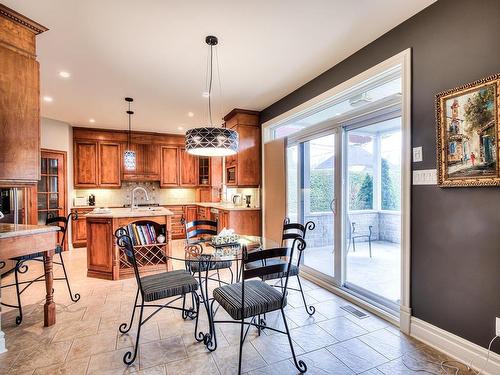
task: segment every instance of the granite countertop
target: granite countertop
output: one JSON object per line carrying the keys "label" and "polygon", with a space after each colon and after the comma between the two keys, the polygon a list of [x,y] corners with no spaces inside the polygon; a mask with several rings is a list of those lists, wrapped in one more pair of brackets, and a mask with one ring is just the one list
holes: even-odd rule
{"label": "granite countertop", "polygon": [[[246,205],[238,206],[234,206],[233,204],[216,202],[177,202],[173,203],[160,203],[160,207],[171,206],[198,206],[210,208],[215,208],[220,210],[237,211],[260,210],[260,207],[253,207],[247,208]],[[75,206],[71,209],[92,209],[102,207],[110,208],[111,210],[123,208],[122,206],[109,206],[98,205],[94,206]],[[99,214],[99,217],[107,217],[103,214]],[[140,207],[139,210],[147,208],[145,207]],[[124,209],[129,210],[129,207]]]}
{"label": "granite countertop", "polygon": [[31,235],[57,231],[61,230],[57,226],[45,225],[32,225],[20,224],[0,223],[0,239],[14,237]]}
{"label": "granite countertop", "polygon": [[173,216],[173,212],[163,207],[144,207],[132,210],[129,208],[112,208],[102,213],[90,212],[85,215],[86,217],[99,218],[117,218],[140,217],[168,216]]}

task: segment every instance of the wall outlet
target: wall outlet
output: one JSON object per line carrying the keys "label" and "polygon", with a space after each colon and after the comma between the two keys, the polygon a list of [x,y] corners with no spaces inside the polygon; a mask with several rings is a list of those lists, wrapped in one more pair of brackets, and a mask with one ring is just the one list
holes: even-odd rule
{"label": "wall outlet", "polygon": [[496,336],[500,336],[500,318],[498,317],[496,317]]}
{"label": "wall outlet", "polygon": [[437,173],[436,169],[432,169],[428,170],[414,170],[413,173],[413,185],[436,185],[437,183]]}

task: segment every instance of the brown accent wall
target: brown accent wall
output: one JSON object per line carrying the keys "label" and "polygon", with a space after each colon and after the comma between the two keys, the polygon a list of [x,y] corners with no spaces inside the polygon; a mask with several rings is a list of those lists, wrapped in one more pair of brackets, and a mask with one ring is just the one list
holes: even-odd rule
{"label": "brown accent wall", "polygon": [[[411,249],[412,253],[411,300],[414,316],[485,347],[494,335],[494,318],[500,315],[500,188],[442,188],[422,185],[412,187],[412,228]],[[264,122],[310,99],[407,48],[412,48],[412,146],[423,146],[424,161],[411,165],[415,169],[436,169],[436,126],[434,110],[434,97],[436,93],[500,72],[500,53],[497,22],[500,18],[500,0],[440,0],[392,30],[324,73],[264,110],[260,120]],[[500,342],[493,349],[500,354]]]}

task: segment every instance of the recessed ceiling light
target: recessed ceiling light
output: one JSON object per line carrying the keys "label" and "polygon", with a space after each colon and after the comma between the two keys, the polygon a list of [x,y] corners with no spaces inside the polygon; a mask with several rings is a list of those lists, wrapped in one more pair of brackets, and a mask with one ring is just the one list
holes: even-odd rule
{"label": "recessed ceiling light", "polygon": [[188,112],[187,116],[188,114],[188,117],[194,117],[194,113],[192,112]]}
{"label": "recessed ceiling light", "polygon": [[336,115],[334,116],[338,116],[342,114],[339,112],[334,114]]}
{"label": "recessed ceiling light", "polygon": [[202,95],[203,97],[208,98],[210,96],[209,92],[203,92]]}
{"label": "recessed ceiling light", "polygon": [[46,102],[53,102],[53,98],[49,96],[43,96],[43,100]]}
{"label": "recessed ceiling light", "polygon": [[65,71],[60,71],[59,74],[60,77],[64,78],[68,78],[72,75],[69,72]]}
{"label": "recessed ceiling light", "polygon": [[89,123],[94,123],[97,121],[93,118],[90,118],[89,121]]}
{"label": "recessed ceiling light", "polygon": [[178,126],[177,128],[178,130],[182,130],[185,128],[181,126]]}

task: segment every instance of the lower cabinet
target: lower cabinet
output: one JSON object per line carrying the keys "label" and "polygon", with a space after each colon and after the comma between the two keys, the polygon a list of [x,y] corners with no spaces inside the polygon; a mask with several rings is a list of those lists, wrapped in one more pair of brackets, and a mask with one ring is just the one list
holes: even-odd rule
{"label": "lower cabinet", "polygon": [[82,247],[86,247],[87,243],[87,236],[86,219],[84,215],[93,210],[90,208],[74,208],[70,211],[78,213],[78,219],[72,221],[71,227],[72,231],[72,244],[74,248]]}
{"label": "lower cabinet", "polygon": [[219,231],[224,228],[229,228],[234,230],[237,234],[259,236],[261,235],[261,210],[219,210]]}
{"label": "lower cabinet", "polygon": [[172,239],[185,239],[185,231],[184,222],[185,218],[184,207],[186,207],[181,205],[179,206],[173,206],[167,205],[166,208],[173,212],[171,227],[172,235]]}

